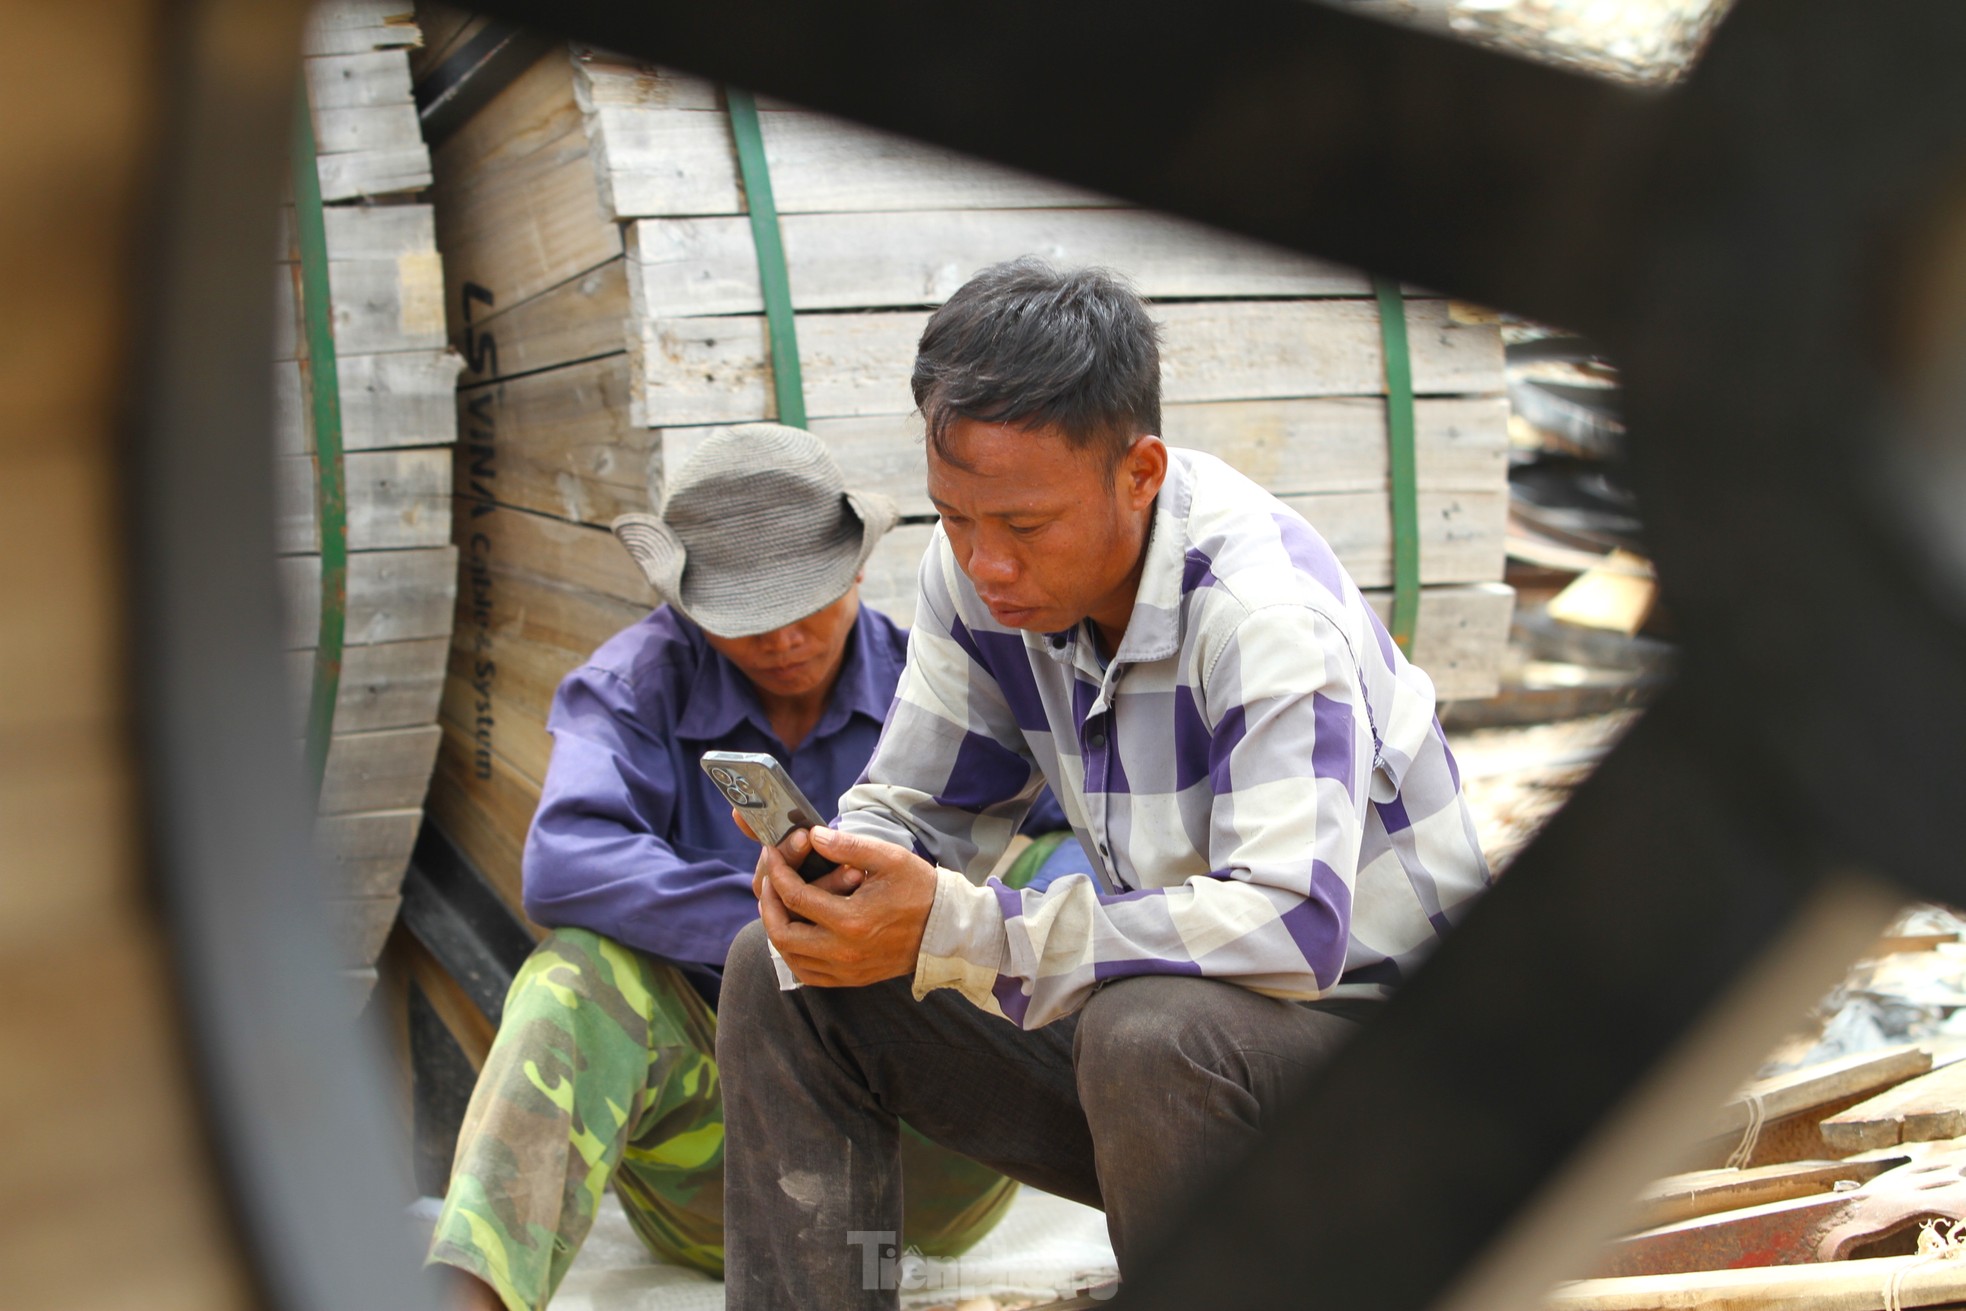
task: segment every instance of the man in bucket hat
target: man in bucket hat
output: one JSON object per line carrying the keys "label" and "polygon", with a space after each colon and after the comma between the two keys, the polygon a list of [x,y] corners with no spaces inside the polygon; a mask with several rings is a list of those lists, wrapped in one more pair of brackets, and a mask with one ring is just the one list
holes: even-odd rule
{"label": "man in bucket hat", "polygon": [[[640,1237],[660,1258],[722,1273],[723,1121],[714,1051],[721,968],[732,939],[758,912],[750,887],[757,847],[731,824],[729,806],[697,766],[707,749],[774,754],[816,805],[831,807],[869,760],[905,661],[905,633],[857,597],[861,568],[897,513],[886,497],[849,490],[825,446],[801,430],[760,423],[713,436],[675,471],[660,515],[624,514],[613,526],[664,605],[608,642],[559,686],[548,723],[555,749],[523,858],[525,910],[550,931],[518,973],[465,1120],[429,1260],[463,1272],[457,1286],[466,1305],[537,1308],[550,1299],[586,1235],[610,1179]],[[1001,1218],[1016,1185],[970,1160],[909,1137],[909,1239],[932,1254],[963,1251]],[[1054,804],[1048,828],[1064,827]]]}

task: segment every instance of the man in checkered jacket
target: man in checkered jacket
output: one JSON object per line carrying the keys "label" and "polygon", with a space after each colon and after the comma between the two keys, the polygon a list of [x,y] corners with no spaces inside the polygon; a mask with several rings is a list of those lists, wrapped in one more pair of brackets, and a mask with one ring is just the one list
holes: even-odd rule
{"label": "man in checkered jacket", "polygon": [[[843,798],[837,823],[762,852],[755,883],[762,920],[739,936],[728,960],[718,1055],[725,1085],[729,1306],[892,1307],[898,1294],[876,1254],[898,1226],[897,1120],[1016,1179],[1105,1209],[1123,1277],[1148,1254],[1179,1199],[1249,1150],[1278,1108],[1461,917],[1489,879],[1426,674],[1406,661],[1320,535],[1298,514],[1218,459],[1161,441],[1157,331],[1138,297],[1111,275],[1020,260],[981,272],[930,319],[912,380],[928,435],[928,491],[942,518],[921,565],[917,618],[896,700],[866,775]],[[984,880],[1047,779],[1096,869],[1031,893]],[[808,841],[848,870],[836,893],[806,886],[794,872]]]}

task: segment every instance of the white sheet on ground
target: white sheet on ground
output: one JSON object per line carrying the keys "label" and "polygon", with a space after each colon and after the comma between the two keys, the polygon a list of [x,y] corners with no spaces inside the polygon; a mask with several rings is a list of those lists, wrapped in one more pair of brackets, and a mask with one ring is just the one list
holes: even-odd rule
{"label": "white sheet on ground", "polygon": [[[1117,1270],[1102,1212],[1023,1187],[1003,1221],[970,1252],[955,1260],[925,1260],[906,1255],[893,1269],[906,1309],[940,1307],[987,1297],[1000,1304],[1020,1305],[1069,1296],[1114,1278]],[[594,1227],[552,1305],[553,1311],[723,1311],[723,1284],[696,1272],[656,1261],[636,1237],[611,1191],[604,1200]]]}

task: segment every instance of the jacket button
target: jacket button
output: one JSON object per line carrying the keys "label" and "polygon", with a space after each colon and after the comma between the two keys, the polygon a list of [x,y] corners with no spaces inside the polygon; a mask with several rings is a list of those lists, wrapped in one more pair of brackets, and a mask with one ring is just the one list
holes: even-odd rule
{"label": "jacket button", "polygon": [[1096,731],[1088,736],[1088,744],[1095,750],[1105,748],[1107,737],[1103,731]]}

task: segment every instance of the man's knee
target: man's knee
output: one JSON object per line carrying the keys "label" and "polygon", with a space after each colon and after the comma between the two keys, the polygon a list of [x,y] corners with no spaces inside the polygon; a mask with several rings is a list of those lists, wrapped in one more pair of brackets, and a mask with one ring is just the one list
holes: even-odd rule
{"label": "man's knee", "polygon": [[777,990],[776,973],[769,953],[768,940],[761,921],[752,921],[736,936],[726,959],[721,994],[727,1005],[734,996],[761,987]]}

